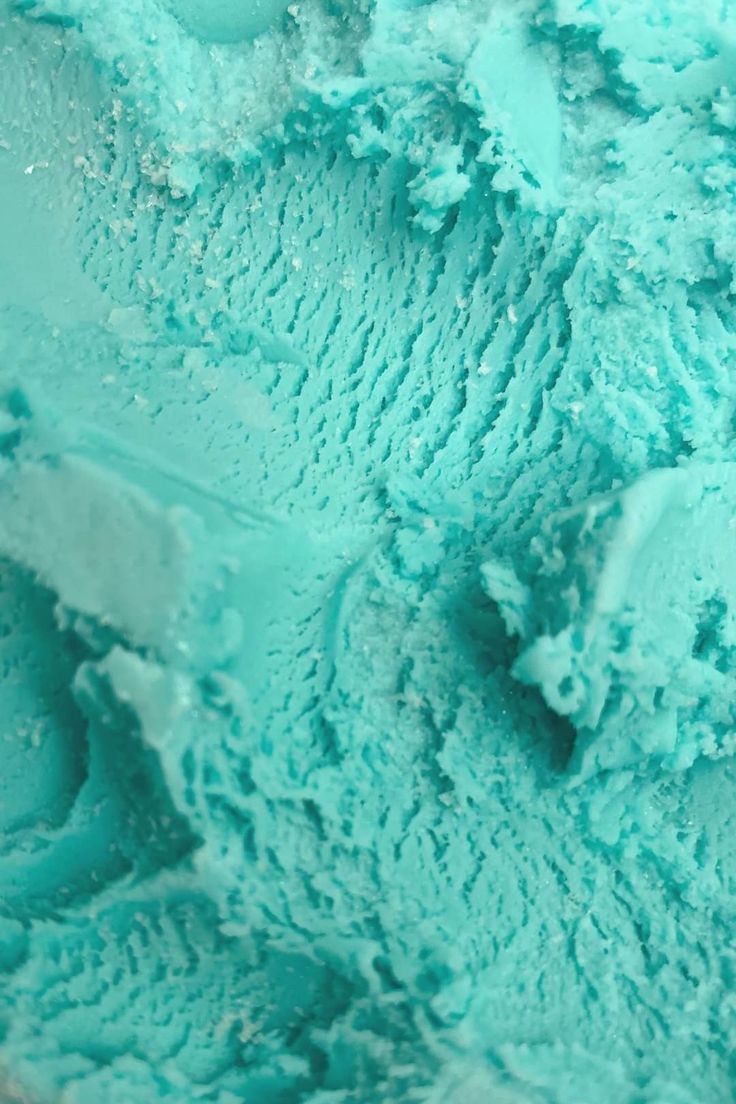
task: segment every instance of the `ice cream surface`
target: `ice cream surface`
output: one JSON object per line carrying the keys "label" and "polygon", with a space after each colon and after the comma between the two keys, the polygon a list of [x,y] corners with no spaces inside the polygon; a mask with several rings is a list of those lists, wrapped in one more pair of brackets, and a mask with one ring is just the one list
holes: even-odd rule
{"label": "ice cream surface", "polygon": [[719,1104],[736,1099],[736,42],[736,4],[720,0],[0,0],[0,1101],[17,1104]]}

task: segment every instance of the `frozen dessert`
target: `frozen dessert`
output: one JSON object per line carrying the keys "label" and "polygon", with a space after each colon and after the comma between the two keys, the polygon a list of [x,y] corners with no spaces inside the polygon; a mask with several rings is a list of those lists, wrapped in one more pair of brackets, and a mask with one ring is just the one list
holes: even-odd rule
{"label": "frozen dessert", "polygon": [[736,1099],[736,83],[736,6],[718,0],[0,0],[0,1100],[6,1104],[720,1104]]}

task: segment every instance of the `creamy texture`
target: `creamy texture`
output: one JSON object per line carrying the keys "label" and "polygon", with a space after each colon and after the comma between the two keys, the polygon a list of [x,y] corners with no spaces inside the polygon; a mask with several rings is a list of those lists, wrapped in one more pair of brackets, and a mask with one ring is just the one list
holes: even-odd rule
{"label": "creamy texture", "polygon": [[0,1099],[28,1104],[186,1104],[333,1104],[420,1101],[430,1104],[717,1104],[734,1099],[734,926],[736,770],[734,763],[735,346],[736,10],[719,0],[508,0],[433,3],[158,0],[0,0],[0,724]]}

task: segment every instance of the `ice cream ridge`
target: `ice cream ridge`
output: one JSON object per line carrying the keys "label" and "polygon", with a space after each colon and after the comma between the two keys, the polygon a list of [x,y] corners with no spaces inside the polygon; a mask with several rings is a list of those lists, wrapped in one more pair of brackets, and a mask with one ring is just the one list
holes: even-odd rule
{"label": "ice cream ridge", "polygon": [[707,0],[0,0],[0,1103],[28,1104],[729,1104],[736,1090],[736,2]]}

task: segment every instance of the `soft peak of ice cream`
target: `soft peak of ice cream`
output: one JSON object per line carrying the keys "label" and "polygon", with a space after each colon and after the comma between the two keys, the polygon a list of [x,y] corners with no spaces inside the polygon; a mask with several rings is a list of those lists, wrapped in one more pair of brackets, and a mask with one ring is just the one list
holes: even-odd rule
{"label": "soft peak of ice cream", "polygon": [[688,769],[698,755],[720,756],[733,754],[736,725],[733,682],[736,602],[728,566],[736,553],[736,469],[732,463],[691,464],[650,472],[630,487],[603,495],[550,517],[532,546],[533,574],[530,584],[524,585],[501,564],[484,565],[486,589],[499,603],[510,631],[520,636],[525,646],[512,668],[519,679],[540,687],[550,707],[572,721],[578,731],[573,758],[573,769],[584,774],[634,764],[651,755],[673,769]]}

